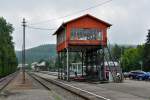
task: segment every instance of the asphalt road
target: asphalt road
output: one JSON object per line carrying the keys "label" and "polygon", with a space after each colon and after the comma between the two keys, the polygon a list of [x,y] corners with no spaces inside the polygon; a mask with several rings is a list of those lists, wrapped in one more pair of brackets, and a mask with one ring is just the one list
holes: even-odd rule
{"label": "asphalt road", "polygon": [[[112,100],[150,100],[150,82],[142,81],[126,80],[122,83],[113,83],[97,84],[91,84],[84,82],[72,82],[74,81],[68,82],[64,81],[60,80],[58,80],[65,83],[79,88],[96,94]],[[46,78],[55,79],[57,80],[57,77],[55,76],[46,75],[46,74],[39,73],[37,74]]]}
{"label": "asphalt road", "polygon": [[71,83],[66,82],[64,83],[70,84],[77,87],[88,91],[104,97],[112,100],[150,100],[150,82],[135,81],[129,80],[125,80],[125,82],[123,83],[114,83],[98,84],[92,84],[86,83],[70,82]]}

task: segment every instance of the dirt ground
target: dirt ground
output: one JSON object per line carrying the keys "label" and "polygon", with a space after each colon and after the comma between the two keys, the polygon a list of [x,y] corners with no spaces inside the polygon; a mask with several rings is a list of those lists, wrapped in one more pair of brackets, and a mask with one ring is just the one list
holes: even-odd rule
{"label": "dirt ground", "polygon": [[13,79],[9,85],[0,93],[0,100],[54,100],[54,99],[51,92],[47,90],[40,84],[36,81],[26,74],[25,84],[22,83],[22,73],[20,72],[15,79]]}

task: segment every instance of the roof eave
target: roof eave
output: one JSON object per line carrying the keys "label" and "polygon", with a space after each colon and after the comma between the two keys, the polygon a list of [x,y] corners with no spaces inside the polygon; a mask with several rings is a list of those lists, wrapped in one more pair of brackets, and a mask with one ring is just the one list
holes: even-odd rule
{"label": "roof eave", "polygon": [[65,23],[61,24],[59,28],[55,31],[53,35],[59,34],[57,33],[62,29],[63,29],[65,24],[63,24]]}

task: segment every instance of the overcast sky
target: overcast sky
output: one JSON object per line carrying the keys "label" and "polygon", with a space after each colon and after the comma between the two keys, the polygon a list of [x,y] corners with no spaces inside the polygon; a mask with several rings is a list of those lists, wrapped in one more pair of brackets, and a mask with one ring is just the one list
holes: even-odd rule
{"label": "overcast sky", "polygon": [[[101,3],[106,1],[108,0],[0,0],[0,16],[3,16],[8,22],[12,24],[15,29],[13,33],[13,40],[15,43],[15,49],[19,51],[22,47],[22,31],[21,22],[23,17],[27,18],[27,23],[28,25],[33,24],[32,26],[36,27],[47,28],[58,28],[61,23],[71,19],[82,15],[88,13],[109,23],[113,26],[109,29],[108,34],[108,38],[110,42],[110,43],[125,44],[140,44],[144,43],[146,39],[147,31],[150,27],[150,0],[112,0],[112,1],[108,3],[93,9],[89,10],[61,19],[57,20],[52,18],[58,18],[58,17],[67,15],[73,12],[75,12]],[[56,40],[55,36],[52,36],[55,30],[51,31],[45,30],[36,30],[27,28],[26,31],[26,47],[29,48],[37,46],[43,44],[52,44],[56,43]],[[38,22],[44,22],[42,23],[37,24],[39,23]],[[45,20],[49,20],[50,21],[45,21]]]}

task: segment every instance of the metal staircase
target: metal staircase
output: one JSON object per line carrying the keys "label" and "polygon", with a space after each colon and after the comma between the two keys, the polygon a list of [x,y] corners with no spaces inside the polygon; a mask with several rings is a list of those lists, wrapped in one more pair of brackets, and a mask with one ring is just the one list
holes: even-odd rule
{"label": "metal staircase", "polygon": [[[118,61],[117,64],[118,62],[119,66],[116,66],[114,59],[111,54],[110,49],[107,45],[106,49],[107,53],[106,51],[107,55],[105,55],[104,60],[105,58],[105,62],[107,62],[108,67],[110,71],[113,78],[113,81],[116,82],[123,82],[123,76],[122,69]],[[110,66],[109,60],[110,61],[113,63],[113,66]],[[117,74],[117,73],[119,73],[118,77]]]}

